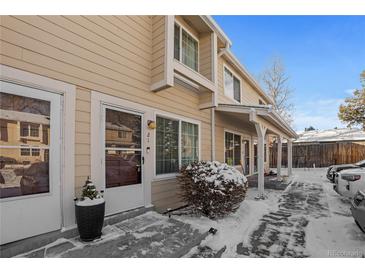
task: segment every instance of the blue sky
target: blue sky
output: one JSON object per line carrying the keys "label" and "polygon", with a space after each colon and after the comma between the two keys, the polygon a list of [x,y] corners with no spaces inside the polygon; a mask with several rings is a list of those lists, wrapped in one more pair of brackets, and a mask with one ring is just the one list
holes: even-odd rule
{"label": "blue sky", "polygon": [[328,129],[336,127],[346,127],[337,118],[338,106],[353,89],[360,87],[359,75],[365,68],[365,16],[214,16],[214,18],[232,41],[232,50],[238,58],[254,76],[258,76],[270,63],[274,56],[279,56],[283,61],[290,79],[290,85],[294,90],[292,100],[295,105],[295,116],[294,128],[299,131],[311,125],[319,129]]}

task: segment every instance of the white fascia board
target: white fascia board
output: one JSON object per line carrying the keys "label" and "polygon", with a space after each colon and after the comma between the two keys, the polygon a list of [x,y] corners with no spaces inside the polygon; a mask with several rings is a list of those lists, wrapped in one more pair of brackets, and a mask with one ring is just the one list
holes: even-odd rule
{"label": "white fascia board", "polygon": [[228,47],[231,47],[232,43],[231,41],[225,33],[211,16],[207,15],[202,15],[204,16],[200,16],[205,23],[216,33],[219,38],[228,44]]}

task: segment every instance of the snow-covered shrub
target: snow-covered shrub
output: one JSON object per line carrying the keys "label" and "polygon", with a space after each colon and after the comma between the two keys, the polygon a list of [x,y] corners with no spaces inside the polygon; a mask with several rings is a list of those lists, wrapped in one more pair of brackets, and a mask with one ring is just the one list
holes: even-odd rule
{"label": "snow-covered shrub", "polygon": [[248,186],[246,177],[233,167],[226,164],[215,161],[214,162],[206,161],[200,161],[188,165],[182,168],[178,177],[182,193],[182,198],[187,204],[191,206],[195,212],[200,213],[210,218],[224,217],[225,216],[236,211],[243,200],[244,200]]}

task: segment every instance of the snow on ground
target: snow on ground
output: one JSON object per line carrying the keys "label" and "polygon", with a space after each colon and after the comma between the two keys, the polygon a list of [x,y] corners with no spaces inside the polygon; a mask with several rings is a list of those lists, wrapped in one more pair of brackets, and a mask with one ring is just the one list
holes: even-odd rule
{"label": "snow on ground", "polygon": [[[264,200],[253,200],[257,193],[257,189],[249,189],[248,195],[237,212],[225,218],[218,220],[211,220],[204,217],[183,216],[174,217],[204,231],[212,227],[218,229],[217,234],[208,236],[199,247],[193,248],[185,257],[189,257],[199,253],[199,248],[206,247],[215,254],[222,252],[219,256],[226,257],[256,256],[277,257],[283,256],[288,257],[304,256],[315,257],[365,257],[365,235],[356,225],[351,215],[349,200],[340,196],[333,190],[332,185],[325,177],[325,169],[295,169],[295,173],[292,183],[285,192],[272,190],[265,190],[268,198]],[[246,255],[238,254],[237,247],[245,247],[248,251]],[[252,245],[259,243],[259,250]],[[288,214],[287,219],[284,214]]]}
{"label": "snow on ground", "polygon": [[322,185],[325,194],[325,198],[329,208],[330,216],[316,219],[311,217],[309,220],[309,224],[306,230],[307,235],[306,242],[306,247],[309,254],[314,257],[361,257],[365,255],[365,235],[355,223],[350,210],[350,200],[337,194],[333,189],[333,185],[326,179],[325,173],[325,169],[316,169],[309,173],[298,172],[299,180],[316,181]]}
{"label": "snow on ground", "polygon": [[[200,229],[203,232],[208,230],[212,227],[218,230],[215,236],[209,235],[201,244],[201,246],[208,246],[215,250],[219,250],[226,246],[226,249],[222,257],[236,257],[236,247],[239,242],[245,242],[249,240],[250,231],[252,231],[258,224],[260,219],[263,215],[277,206],[277,201],[281,192],[273,190],[266,190],[267,200],[255,200],[254,197],[256,197],[258,193],[257,189],[252,188],[248,190],[246,198],[236,212],[230,216],[226,217],[222,219],[214,220],[205,217],[181,216],[174,216],[174,218],[190,224],[196,228]],[[196,247],[185,256],[188,257],[196,251],[197,247]]]}

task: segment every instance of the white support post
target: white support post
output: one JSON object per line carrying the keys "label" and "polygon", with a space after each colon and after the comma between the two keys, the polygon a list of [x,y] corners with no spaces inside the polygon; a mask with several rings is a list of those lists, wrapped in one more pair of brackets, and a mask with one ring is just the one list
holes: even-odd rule
{"label": "white support post", "polygon": [[287,146],[288,158],[287,156],[288,166],[288,176],[290,177],[292,174],[292,140],[288,139]]}
{"label": "white support post", "polygon": [[257,123],[255,123],[255,125],[258,137],[258,142],[257,146],[258,152],[257,158],[258,172],[258,189],[259,193],[257,198],[262,199],[266,198],[265,197],[264,192],[264,155],[265,151],[264,150],[265,136],[267,128],[261,124]]}
{"label": "white support post", "polygon": [[277,178],[280,182],[281,178],[281,170],[282,154],[282,136],[277,136]]}

